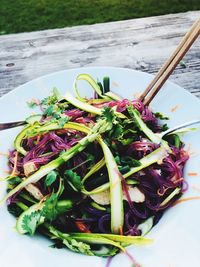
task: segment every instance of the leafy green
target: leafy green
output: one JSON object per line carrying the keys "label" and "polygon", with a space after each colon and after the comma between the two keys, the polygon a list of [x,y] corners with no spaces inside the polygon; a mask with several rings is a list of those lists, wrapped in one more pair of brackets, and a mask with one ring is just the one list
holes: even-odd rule
{"label": "leafy green", "polygon": [[109,107],[104,107],[104,109],[103,109],[101,118],[106,118],[106,121],[110,123],[114,123],[113,122],[115,118],[114,110],[113,110]]}
{"label": "leafy green", "polygon": [[8,212],[16,217],[20,217],[18,216],[22,213],[22,209],[15,204],[17,203],[13,203],[7,206],[7,208]]}
{"label": "leafy green", "polygon": [[63,242],[63,244],[69,248],[71,250],[75,252],[81,253],[91,256],[95,255],[94,254],[91,250],[91,249],[90,245],[80,241],[76,241],[76,239],[64,239]]}
{"label": "leafy green", "polygon": [[38,106],[38,102],[37,104],[35,100],[31,100],[33,101],[27,101],[27,104],[29,108],[34,108]]}
{"label": "leafy green", "polygon": [[41,101],[42,106],[48,106],[56,104],[60,99],[60,95],[57,89],[55,87],[52,91],[51,95],[45,98]]}
{"label": "leafy green", "polygon": [[104,93],[106,93],[110,91],[110,78],[106,76],[103,78],[103,81]]}
{"label": "leafy green", "polygon": [[131,167],[137,167],[141,165],[141,162],[140,161],[133,158],[129,156],[123,156],[125,157],[121,157],[121,163],[123,164],[127,164]]}
{"label": "leafy green", "polygon": [[58,172],[54,170],[52,170],[52,171],[48,173],[45,179],[45,183],[44,181],[46,187],[49,187],[50,186],[55,182],[58,175]]}
{"label": "leafy green", "polygon": [[44,114],[48,116],[52,116],[53,115],[54,105],[51,105],[47,106],[47,107],[44,112]]}
{"label": "leafy green", "polygon": [[8,180],[8,185],[15,186],[19,184],[20,182],[21,184],[22,179],[21,178],[16,176],[17,177],[14,177],[10,178],[12,177],[8,178],[7,182]]}
{"label": "leafy green", "polygon": [[81,177],[78,175],[72,170],[66,170],[64,173],[64,177],[73,189],[73,190],[79,192],[77,191],[81,191],[82,188]]}
{"label": "leafy green", "polygon": [[124,129],[122,125],[120,124],[116,124],[115,126],[114,124],[112,131],[109,132],[109,137],[111,137],[113,139],[121,139],[123,137]]}
{"label": "leafy green", "polygon": [[159,118],[161,120],[169,120],[169,117],[165,116],[163,113],[159,112],[156,112],[154,113],[155,117]]}
{"label": "leafy green", "polygon": [[137,124],[139,129],[153,142],[157,144],[161,144],[161,146],[162,146],[170,153],[172,152],[170,146],[169,148],[169,144],[164,140],[153,132],[145,123],[141,117],[140,113],[133,107],[132,103],[129,104],[131,105],[127,107],[127,110],[133,121]]}
{"label": "leafy green", "polygon": [[[107,238],[107,235],[96,234],[88,233],[69,233],[69,234],[61,232],[52,226],[49,226],[48,228],[51,234],[52,234],[59,239],[64,240],[66,240],[71,243],[71,240],[74,239],[78,242],[81,242],[89,244],[94,244],[94,245],[98,244],[102,244],[111,245],[120,249],[123,251],[125,251],[124,250],[123,246],[119,244],[119,243],[112,240],[112,238]],[[147,241],[144,243],[148,243],[148,240],[146,239]],[[140,243],[141,243],[140,239],[139,242]],[[136,242],[138,243],[137,239]],[[133,239],[132,237],[131,241]],[[143,239],[144,241],[144,238]],[[135,242],[135,239],[134,240]]]}
{"label": "leafy green", "polygon": [[50,233],[53,234],[54,239],[55,237],[62,241],[65,246],[66,246],[71,250],[75,252],[80,252],[87,255],[93,256],[94,254],[92,253],[90,245],[85,243],[81,241],[77,241],[76,239],[70,237],[70,235],[66,234],[64,234],[61,232],[57,230],[53,227],[50,226],[49,229]]}
{"label": "leafy green", "polygon": [[23,219],[23,221],[22,228],[32,236],[33,236],[35,232],[37,227],[40,220],[41,215],[41,211],[40,210],[32,212],[30,215],[25,215]]}
{"label": "leafy green", "polygon": [[61,101],[61,96],[55,87],[52,93],[49,97],[45,98],[41,101],[41,104],[44,110],[44,115],[47,115],[48,117],[52,117],[51,122],[58,122],[60,128],[63,128],[64,124],[69,121],[69,119],[64,113],[65,110],[68,105],[66,102],[62,103],[59,102],[60,99]]}
{"label": "leafy green", "polygon": [[58,124],[60,128],[63,128],[66,122],[67,123],[69,120],[69,118],[65,116],[66,117],[60,117],[58,120]]}
{"label": "leafy green", "polygon": [[167,124],[163,124],[161,128],[161,131],[165,131],[169,129],[168,125]]}
{"label": "leafy green", "polygon": [[43,216],[48,220],[52,221],[53,220],[57,217],[58,213],[57,209],[56,208],[58,200],[58,196],[57,193],[53,193],[49,198],[48,197],[44,203],[44,205],[42,211],[42,216]]}

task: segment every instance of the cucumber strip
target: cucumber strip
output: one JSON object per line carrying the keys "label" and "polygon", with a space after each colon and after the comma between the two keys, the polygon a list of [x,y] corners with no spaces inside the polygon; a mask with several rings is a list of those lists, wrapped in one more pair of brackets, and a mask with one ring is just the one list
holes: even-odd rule
{"label": "cucumber strip", "polygon": [[160,207],[162,207],[166,205],[173,197],[181,192],[181,188],[178,187],[173,191],[172,192],[160,205]]}
{"label": "cucumber strip", "polygon": [[132,104],[127,108],[127,109],[130,115],[134,120],[137,124],[139,128],[153,143],[160,144],[164,147],[165,147],[166,150],[171,153],[172,152],[171,149],[166,141],[163,140],[160,136],[156,134],[149,128],[148,127],[144,122],[141,117],[140,113],[134,108]]}
{"label": "cucumber strip", "polygon": [[124,178],[126,178],[135,173],[157,162],[161,161],[167,156],[167,152],[165,148],[161,147],[155,150],[151,153],[139,160],[139,161],[141,165],[137,167],[132,167],[130,171],[125,174],[124,173]]}
{"label": "cucumber strip", "polygon": [[89,99],[87,102],[87,103],[92,104],[99,104],[108,103],[108,101],[104,99]]}
{"label": "cucumber strip", "polygon": [[[43,125],[37,125],[37,127],[29,126],[23,129],[18,135],[15,140],[14,145],[16,150],[22,154],[25,155],[27,154],[27,151],[23,148],[21,144],[23,139],[26,137],[32,137],[39,134],[43,134],[47,132],[60,129],[60,128],[59,124],[55,122],[56,123],[50,123]],[[62,129],[72,129],[83,132],[87,134],[88,134],[90,130],[91,129],[87,127],[78,123],[71,122],[67,122]]]}
{"label": "cucumber strip", "polygon": [[[69,93],[68,92],[66,93],[64,98],[70,103],[74,106],[89,113],[95,114],[97,115],[101,115],[103,110],[102,108],[97,108],[87,103],[83,102],[78,99],[74,97]],[[115,111],[114,113],[120,118],[125,118],[127,117],[123,114],[119,112]]]}
{"label": "cucumber strip", "polygon": [[126,236],[122,235],[108,234],[88,233],[70,233],[70,236],[75,239],[79,237],[81,238],[85,238],[90,236],[90,237],[94,239],[100,237],[106,238],[111,240],[117,242],[128,244],[141,245],[147,245],[152,243],[153,241],[152,239],[146,238],[139,236]]}
{"label": "cucumber strip", "polygon": [[42,115],[36,114],[38,115],[32,115],[27,118],[26,119],[25,121],[30,125],[32,125],[37,122],[40,122],[42,118]]}
{"label": "cucumber strip", "polygon": [[98,84],[97,83],[90,75],[86,74],[81,74],[77,76],[74,82],[73,87],[74,91],[76,94],[77,99],[81,101],[81,102],[85,102],[87,101],[86,99],[81,97],[78,91],[77,85],[77,81],[82,80],[84,80],[90,84],[90,85],[98,95],[99,96],[104,99],[109,101],[111,100],[110,97],[106,96],[103,95],[101,90]]}
{"label": "cucumber strip", "polygon": [[106,208],[100,205],[95,202],[91,202],[91,206],[97,209],[102,211],[106,211]]}
{"label": "cucumber strip", "polygon": [[[160,161],[167,156],[166,148],[160,147],[140,160],[138,161],[142,164],[140,166],[136,167],[132,167],[130,171],[123,175],[124,178],[127,178],[133,174],[159,161]],[[104,184],[91,191],[87,191],[84,187],[82,190],[83,193],[87,195],[96,194],[102,192],[110,188],[109,182]]]}
{"label": "cucumber strip", "polygon": [[81,235],[77,234],[69,234],[63,233],[51,226],[49,226],[48,229],[53,235],[59,239],[64,240],[69,240],[74,239],[78,241],[80,241],[91,244],[104,244],[111,245],[118,248],[123,251],[125,251],[125,250],[119,243],[115,242],[114,241],[104,237],[100,235],[92,234],[85,234]]}
{"label": "cucumber strip", "polygon": [[[26,134],[28,137],[32,137],[39,134],[43,134],[50,131],[57,130],[61,129],[58,123],[56,122],[54,123],[49,123],[28,131]],[[73,122],[69,122],[63,125],[62,129],[73,129],[79,131],[80,131],[87,134],[89,133],[91,129],[88,127],[82,124],[77,123]]]}
{"label": "cucumber strip", "polygon": [[112,153],[108,147],[103,141],[104,140],[100,139],[100,144],[103,150],[106,166],[108,171],[109,181],[110,192],[111,210],[111,229],[112,233],[120,233],[120,228],[123,228],[124,220],[124,211],[123,204],[122,189],[121,178],[121,174],[118,169],[118,167],[115,161],[114,157]]}
{"label": "cucumber strip", "polygon": [[105,95],[110,97],[111,98],[116,101],[122,101],[122,98],[118,95],[117,94],[110,91],[111,92],[106,92]]}
{"label": "cucumber strip", "polygon": [[69,103],[78,108],[87,112],[98,115],[101,115],[102,111],[102,109],[98,108],[95,107],[91,105],[81,101],[78,99],[77,99],[71,95],[71,94],[67,92],[64,97]]}
{"label": "cucumber strip", "polygon": [[25,150],[21,145],[23,139],[26,135],[27,131],[31,130],[33,128],[32,124],[30,127],[30,125],[26,127],[17,135],[17,136],[14,141],[14,147],[17,151],[23,155],[26,155],[27,154],[27,150],[26,152]]}
{"label": "cucumber strip", "polygon": [[103,157],[100,161],[96,163],[84,177],[82,180],[82,184],[84,184],[85,181],[93,174],[102,168],[105,164],[105,158]]}

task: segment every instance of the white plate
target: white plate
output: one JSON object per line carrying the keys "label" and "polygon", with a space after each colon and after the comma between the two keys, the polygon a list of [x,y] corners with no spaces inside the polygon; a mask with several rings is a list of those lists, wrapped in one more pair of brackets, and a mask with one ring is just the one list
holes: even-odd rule
{"label": "white plate", "polygon": [[[199,256],[200,250],[200,217],[199,200],[192,200],[180,204],[168,210],[164,215],[158,224],[154,227],[149,236],[154,239],[154,244],[146,247],[129,247],[129,251],[142,266],[151,267],[186,267],[191,266],[196,267],[200,266]],[[26,102],[33,98],[42,98],[49,95],[53,87],[57,87],[64,95],[65,90],[72,91],[72,85],[76,76],[81,73],[86,73],[90,74],[95,78],[101,79],[105,76],[110,76],[112,90],[125,98],[133,99],[135,93],[141,92],[152,78],[151,75],[144,73],[127,69],[103,67],[96,68],[86,68],[67,70],[55,73],[36,79],[21,86],[0,99],[0,122],[6,122],[18,120],[22,120],[30,115],[34,111],[27,107]],[[21,236],[17,234],[14,228],[15,224],[15,218],[10,215],[6,209],[6,204],[0,208],[0,267],[42,267],[46,266],[50,267],[61,266],[75,267],[79,266],[84,267],[104,267],[106,263],[105,259],[76,254],[64,249],[58,250],[47,247],[51,243],[43,238],[25,236]],[[151,105],[153,110],[163,112],[170,117],[169,125],[173,126],[193,119],[200,118],[200,104],[199,100],[183,89],[168,81]],[[200,196],[200,157],[199,153],[200,149],[199,134],[199,130],[195,132],[187,134],[184,138],[186,144],[186,148],[190,147],[191,157],[185,169],[185,176],[189,184],[189,189],[183,197],[194,196]],[[12,148],[13,140],[20,128],[0,132],[0,152],[5,153]],[[110,267],[126,266],[131,267],[131,263],[125,255],[119,254],[113,260]],[[0,176],[5,178],[7,169],[5,156],[0,155]],[[5,183],[1,182],[0,198],[5,194]],[[92,91],[88,90],[83,82],[84,91],[83,94],[90,96]],[[188,176],[187,172],[194,172],[198,174],[197,176]],[[176,112],[171,111],[176,106]]]}

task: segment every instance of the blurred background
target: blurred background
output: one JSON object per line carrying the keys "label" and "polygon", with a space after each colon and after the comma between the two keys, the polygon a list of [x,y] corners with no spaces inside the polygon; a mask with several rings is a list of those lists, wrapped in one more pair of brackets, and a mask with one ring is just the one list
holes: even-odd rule
{"label": "blurred background", "polygon": [[34,31],[48,29],[59,28],[69,26],[89,24],[129,19],[143,17],[167,14],[196,10],[200,10],[200,0],[0,0],[0,35],[13,33]]}

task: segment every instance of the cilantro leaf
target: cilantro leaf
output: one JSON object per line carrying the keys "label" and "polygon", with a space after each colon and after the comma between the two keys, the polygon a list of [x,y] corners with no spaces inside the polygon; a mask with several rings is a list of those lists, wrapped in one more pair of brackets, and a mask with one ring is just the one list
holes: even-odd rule
{"label": "cilantro leaf", "polygon": [[165,116],[163,113],[159,112],[155,112],[154,114],[156,118],[159,118],[161,120],[169,120],[169,117]]}
{"label": "cilantro leaf", "polygon": [[34,100],[30,101],[27,101],[27,104],[29,108],[34,108],[38,106],[38,103]]}
{"label": "cilantro leaf", "polygon": [[47,198],[44,204],[44,206],[42,210],[42,216],[43,216],[48,220],[52,221],[53,220],[57,217],[58,213],[56,208],[58,200],[58,196],[57,193],[53,193],[49,198]]}
{"label": "cilantro leaf", "polygon": [[66,122],[67,123],[69,120],[70,119],[66,116],[64,117],[59,118],[58,123],[60,128],[63,128]]}
{"label": "cilantro leaf", "polygon": [[54,106],[53,105],[49,105],[45,110],[44,113],[45,115],[50,116],[53,114]]}
{"label": "cilantro leaf", "polygon": [[75,252],[80,252],[87,255],[94,255],[89,244],[87,244],[81,241],[77,241],[77,240],[71,237],[67,234],[64,234],[58,230],[51,226],[49,229],[50,232],[53,236],[54,239],[55,237],[59,240],[61,240],[63,244],[71,250]]}
{"label": "cilantro leaf", "polygon": [[105,119],[106,117],[107,122],[112,123],[115,117],[114,111],[109,107],[105,107],[103,110],[102,115]]}
{"label": "cilantro leaf", "polygon": [[115,125],[114,125],[112,130],[109,132],[109,136],[114,139],[118,139],[122,137],[123,136],[123,132],[124,130],[122,125],[121,124],[117,124]]}
{"label": "cilantro leaf", "polygon": [[24,230],[28,232],[31,236],[33,236],[35,232],[39,222],[41,215],[41,211],[35,211],[33,212],[29,215],[25,215],[23,219],[23,223],[22,226]]}
{"label": "cilantro leaf", "polygon": [[82,188],[81,177],[78,175],[72,170],[66,170],[64,173],[65,180],[67,180],[67,181],[73,189],[73,190],[77,192],[80,191],[81,191]]}
{"label": "cilantro leaf", "polygon": [[71,250],[75,252],[79,252],[87,255],[93,256],[94,254],[91,250],[91,249],[90,245],[87,244],[83,242],[79,241],[78,241],[75,239],[63,239],[63,244],[69,248]]}
{"label": "cilantro leaf", "polygon": [[129,156],[125,156],[121,158],[121,163],[123,164],[127,164],[131,167],[136,167],[141,166],[141,165],[140,161],[137,160]]}
{"label": "cilantro leaf", "polygon": [[48,187],[50,186],[55,182],[58,175],[58,173],[57,172],[53,170],[54,171],[52,171],[46,176],[45,181],[45,186]]}

